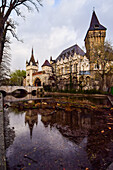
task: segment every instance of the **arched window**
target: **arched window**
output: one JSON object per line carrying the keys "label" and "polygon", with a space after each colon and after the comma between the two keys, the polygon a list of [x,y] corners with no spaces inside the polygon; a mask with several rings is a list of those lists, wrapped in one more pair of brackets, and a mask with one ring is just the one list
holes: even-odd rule
{"label": "arched window", "polygon": [[74,72],[77,72],[77,64],[78,63],[74,64]]}
{"label": "arched window", "polygon": [[67,74],[67,65],[65,68],[65,74]]}
{"label": "arched window", "polygon": [[41,82],[39,78],[37,78],[34,83],[34,86],[41,86]]}
{"label": "arched window", "polygon": [[64,68],[62,67],[61,72],[62,76],[64,73]]}
{"label": "arched window", "polygon": [[58,73],[60,76],[60,69],[58,69]]}

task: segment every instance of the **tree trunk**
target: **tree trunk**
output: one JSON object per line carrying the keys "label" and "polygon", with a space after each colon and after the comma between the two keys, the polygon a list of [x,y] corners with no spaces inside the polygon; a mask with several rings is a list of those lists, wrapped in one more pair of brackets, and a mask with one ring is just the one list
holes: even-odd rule
{"label": "tree trunk", "polygon": [[3,55],[3,53],[5,41],[4,38],[5,38],[4,31],[4,25],[2,20],[0,18],[0,66],[2,61]]}
{"label": "tree trunk", "polygon": [[104,76],[106,75],[102,76],[102,82],[101,80],[100,90],[105,91],[106,91],[106,87],[107,89],[106,84],[106,76]]}
{"label": "tree trunk", "polygon": [[103,91],[107,91],[106,80],[106,76],[104,76],[103,85]]}
{"label": "tree trunk", "polygon": [[0,65],[1,65],[3,53],[2,48],[1,37],[0,39]]}

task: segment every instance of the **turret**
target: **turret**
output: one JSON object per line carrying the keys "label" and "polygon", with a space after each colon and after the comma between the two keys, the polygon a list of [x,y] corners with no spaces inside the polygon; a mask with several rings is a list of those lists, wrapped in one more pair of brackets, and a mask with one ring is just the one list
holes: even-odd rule
{"label": "turret", "polygon": [[52,67],[48,60],[45,60],[44,64],[42,66],[42,71],[45,71],[47,73],[52,73]]}
{"label": "turret", "polygon": [[50,56],[50,64],[54,63],[52,61],[52,56]]}
{"label": "turret", "polygon": [[33,83],[33,78],[32,74],[35,72],[38,72],[38,59],[36,63],[35,61],[33,52],[33,48],[32,47],[31,57],[29,61],[30,62],[26,61],[26,85],[31,85],[32,87]]}
{"label": "turret", "polygon": [[93,12],[89,28],[85,37],[84,42],[85,40],[86,54],[88,58],[89,58],[91,62],[93,62],[94,50],[94,46],[100,46],[98,45],[104,46],[104,43],[106,35],[106,28],[102,25],[100,23],[96,15],[95,11],[93,11]]}
{"label": "turret", "polygon": [[26,60],[26,66],[28,66],[28,60]]}

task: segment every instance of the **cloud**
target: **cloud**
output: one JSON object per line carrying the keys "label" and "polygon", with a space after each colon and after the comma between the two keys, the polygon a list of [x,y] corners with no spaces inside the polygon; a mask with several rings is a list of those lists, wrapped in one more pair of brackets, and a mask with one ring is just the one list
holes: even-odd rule
{"label": "cloud", "polygon": [[84,44],[84,39],[90,23],[92,12],[93,7],[95,6],[97,15],[101,24],[102,24],[108,28],[107,34],[107,38],[108,40],[110,36],[113,39],[111,36],[112,32],[113,26],[112,22],[111,22],[113,14],[111,8],[113,8],[113,4],[112,0],[106,0],[108,1],[102,0],[99,1],[93,0],[94,1],[88,0],[43,0],[43,7],[40,7],[40,11],[38,14],[36,11],[32,13],[27,13],[26,15],[26,19],[25,21],[21,19],[17,20],[19,22],[19,26],[17,30],[18,35],[23,38],[24,42],[23,44],[20,43],[14,40],[13,39],[13,44],[11,45],[12,51],[12,69],[24,68],[25,70],[25,63],[26,59],[30,60],[32,45],[34,49],[35,60],[36,59],[40,60],[39,61],[40,66],[42,65],[45,59],[50,59],[48,58],[52,55],[54,59],[66,48],[77,43],[81,48]]}
{"label": "cloud", "polygon": [[[69,45],[73,45],[75,41],[76,37],[76,33],[74,30],[64,26],[61,27],[52,27],[49,33],[50,34],[43,34],[43,36],[38,34],[37,36],[31,34],[29,37],[30,39],[30,43],[24,42],[24,44],[18,43],[18,47],[16,48],[17,47],[13,45],[14,50],[13,51],[14,56],[17,55],[18,55],[18,59],[17,57],[13,58],[13,67],[16,66],[16,59],[19,60],[18,63],[18,65],[20,65],[25,68],[25,60],[28,59],[29,61],[31,54],[31,49],[33,45],[34,51],[35,60],[36,59],[38,59],[41,66],[45,59],[50,59],[48,58],[52,55],[55,59],[63,49],[65,43],[65,47],[66,49]],[[24,55],[24,59],[23,57]],[[31,45],[32,43],[32,46]],[[40,68],[41,70],[41,67]]]}
{"label": "cloud", "polygon": [[46,0],[45,4],[46,2],[46,4],[51,6],[55,4],[55,0]]}
{"label": "cloud", "polygon": [[101,9],[102,13],[106,13],[112,10],[113,8],[113,1],[111,0],[109,0],[109,4],[106,0],[103,4],[102,2]]}
{"label": "cloud", "polygon": [[64,43],[65,45],[65,41],[66,43],[73,42],[75,40],[76,34],[74,30],[69,28],[65,26],[61,26],[63,27],[53,27],[51,30],[50,36],[49,38],[49,42],[48,46],[49,44],[49,49],[51,50],[55,50],[56,48],[60,48]]}

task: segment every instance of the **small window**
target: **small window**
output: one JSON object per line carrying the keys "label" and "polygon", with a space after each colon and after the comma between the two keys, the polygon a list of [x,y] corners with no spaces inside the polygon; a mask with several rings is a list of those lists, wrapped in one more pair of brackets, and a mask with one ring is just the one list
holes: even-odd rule
{"label": "small window", "polygon": [[64,68],[62,67],[61,72],[63,75],[64,71]]}
{"label": "small window", "polygon": [[99,25],[97,24],[96,23],[94,27],[96,28],[99,28]]}
{"label": "small window", "polygon": [[67,67],[65,67],[65,74],[67,74]]}

